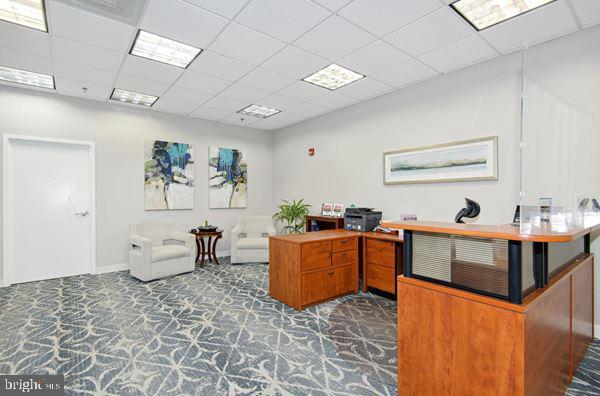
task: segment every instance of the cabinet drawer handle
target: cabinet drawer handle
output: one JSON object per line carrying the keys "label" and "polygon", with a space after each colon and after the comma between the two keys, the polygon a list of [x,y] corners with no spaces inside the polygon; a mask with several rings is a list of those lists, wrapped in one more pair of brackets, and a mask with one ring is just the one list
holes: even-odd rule
{"label": "cabinet drawer handle", "polygon": [[334,273],[335,272],[332,271],[328,272],[328,275],[333,275]]}

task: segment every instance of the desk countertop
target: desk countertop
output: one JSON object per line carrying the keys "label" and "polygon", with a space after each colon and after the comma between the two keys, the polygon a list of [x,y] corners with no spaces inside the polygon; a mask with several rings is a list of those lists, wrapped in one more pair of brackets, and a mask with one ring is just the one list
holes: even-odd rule
{"label": "desk countertop", "polygon": [[594,219],[585,219],[583,226],[555,226],[550,224],[542,226],[534,227],[530,225],[514,226],[505,224],[498,225],[458,224],[454,223],[415,221],[393,222],[382,224],[382,226],[391,228],[416,231],[451,234],[480,237],[520,241],[537,242],[568,242],[579,238],[595,230],[600,226],[600,222],[598,218]]}
{"label": "desk countertop", "polygon": [[341,229],[335,229],[331,230],[316,231],[300,234],[279,235],[275,236],[270,236],[270,240],[278,240],[298,244],[325,241],[348,238],[358,238],[361,234],[357,232],[349,231]]}

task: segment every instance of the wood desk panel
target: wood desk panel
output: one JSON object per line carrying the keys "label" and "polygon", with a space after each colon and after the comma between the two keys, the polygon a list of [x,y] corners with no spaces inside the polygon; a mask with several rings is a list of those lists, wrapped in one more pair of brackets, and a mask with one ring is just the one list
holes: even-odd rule
{"label": "wood desk panel", "polygon": [[[340,230],[313,232],[307,234],[280,236],[270,236],[269,292],[270,296],[298,310],[317,303],[338,297],[345,294],[358,292],[358,233]],[[344,250],[335,252],[333,246]]]}

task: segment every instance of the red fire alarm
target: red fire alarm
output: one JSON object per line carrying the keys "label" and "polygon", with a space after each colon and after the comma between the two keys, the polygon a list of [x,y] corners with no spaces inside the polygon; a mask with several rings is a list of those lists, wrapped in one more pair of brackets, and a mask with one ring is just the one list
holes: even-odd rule
{"label": "red fire alarm", "polygon": [[313,148],[309,148],[308,152],[309,156],[314,156],[315,152],[315,149]]}

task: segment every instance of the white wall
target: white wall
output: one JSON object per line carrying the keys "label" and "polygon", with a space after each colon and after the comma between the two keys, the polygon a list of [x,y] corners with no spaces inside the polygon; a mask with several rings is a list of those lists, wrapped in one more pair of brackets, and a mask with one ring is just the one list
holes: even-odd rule
{"label": "white wall", "polygon": [[[128,262],[128,240],[130,223],[142,221],[174,221],[183,231],[203,223],[205,219],[225,229],[224,239],[219,242],[218,250],[225,254],[229,249],[229,232],[238,216],[248,214],[271,214],[272,184],[272,148],[271,133],[174,115],[138,110],[126,107],[63,97],[57,95],[0,86],[0,133],[17,134],[94,141],[96,145],[96,172],[97,266],[109,266]],[[188,143],[195,145],[196,181],[194,210],[162,211],[144,211],[144,139],[158,139]],[[244,151],[249,163],[248,209],[209,209],[208,196],[208,145],[237,148]],[[33,241],[38,237],[32,229]]]}
{"label": "white wall", "polygon": [[[509,56],[501,59],[419,84],[276,132],[274,136],[274,204],[280,199],[305,198],[313,207],[313,211],[318,212],[322,202],[336,202],[383,209],[384,218],[393,219],[404,213],[417,214],[421,220],[453,221],[454,214],[464,205],[464,197],[475,199],[483,206],[479,223],[510,222],[518,196],[518,176],[519,91],[518,56]],[[493,181],[394,185],[383,185],[383,153],[392,150],[484,137],[498,135],[499,155],[499,180]],[[315,147],[315,157],[308,157],[308,147]]]}

